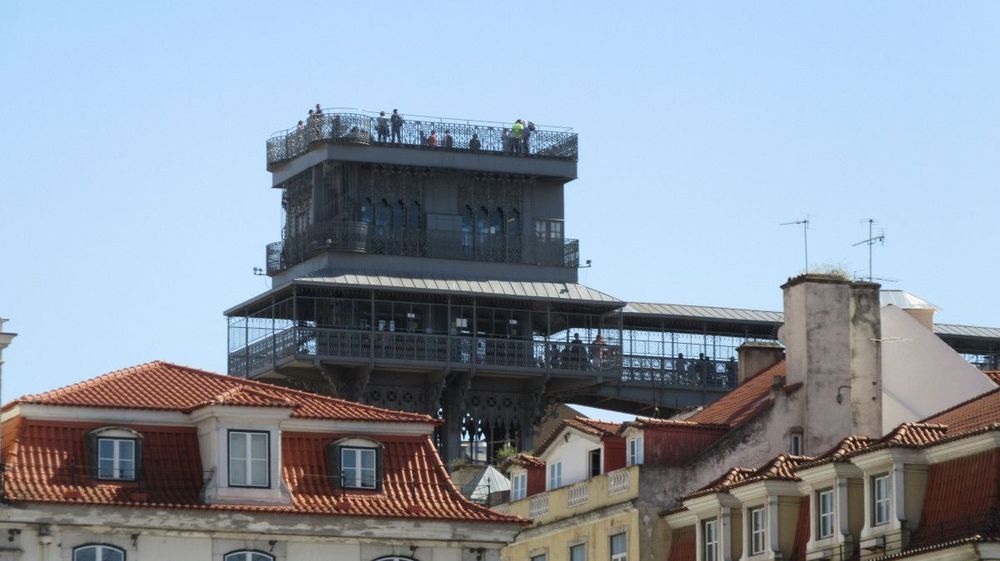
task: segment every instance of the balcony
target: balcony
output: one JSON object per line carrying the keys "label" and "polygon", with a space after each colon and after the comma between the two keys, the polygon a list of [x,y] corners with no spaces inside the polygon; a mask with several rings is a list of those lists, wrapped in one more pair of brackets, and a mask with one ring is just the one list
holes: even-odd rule
{"label": "balcony", "polygon": [[529,372],[558,371],[568,373],[592,375],[608,372],[616,376],[621,364],[620,346],[614,345],[528,339],[474,337],[465,334],[455,335],[307,327],[290,327],[253,341],[229,354],[229,374],[248,378],[270,369],[288,360],[300,359],[311,361],[317,358],[351,364],[371,363],[387,366],[395,364],[416,364],[432,367],[470,367],[474,365],[484,369],[503,372]]}
{"label": "balcony", "polygon": [[[380,137],[378,131],[378,115],[373,112],[332,112],[328,110],[318,117],[311,117],[301,129],[293,128],[275,133],[267,142],[267,169],[291,160],[307,151],[315,143],[334,143],[376,145],[413,150],[434,150],[471,153],[481,153],[500,156],[577,161],[578,143],[576,134],[565,128],[538,127],[530,134],[526,147],[523,142],[514,142],[509,138],[510,124],[450,119],[446,118],[405,116],[399,139]],[[432,130],[438,133],[437,147],[428,146],[426,140]],[[452,146],[446,146],[445,131],[451,131]],[[479,143],[472,142],[474,136]]]}
{"label": "balcony", "polygon": [[539,237],[526,237],[504,234],[477,233],[449,230],[415,230],[395,231],[382,226],[360,222],[329,222],[310,225],[304,233],[266,246],[266,265],[268,275],[276,274],[325,251],[330,251],[510,263],[557,267],[575,268],[579,266],[579,241],[574,239],[554,239]]}
{"label": "balcony", "polygon": [[536,525],[572,517],[591,510],[616,504],[638,498],[639,466],[630,466],[599,475],[583,481],[501,505],[505,512],[533,520]]}

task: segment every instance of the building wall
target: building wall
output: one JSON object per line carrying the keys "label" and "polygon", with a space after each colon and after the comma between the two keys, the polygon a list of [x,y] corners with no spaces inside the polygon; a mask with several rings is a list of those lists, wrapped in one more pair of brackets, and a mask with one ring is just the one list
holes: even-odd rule
{"label": "building wall", "polygon": [[590,478],[589,451],[596,449],[601,449],[603,458],[603,443],[596,437],[580,433],[574,430],[568,429],[541,455],[541,459],[546,462],[546,487],[548,489],[549,467],[555,463],[561,461],[563,465],[562,470],[562,485],[569,485]]}
{"label": "building wall", "polygon": [[[922,419],[995,388],[991,381],[925,326],[904,310],[892,305],[881,308],[883,338],[882,353],[883,393],[883,409],[882,429],[885,434],[901,423]],[[935,391],[926,391],[932,386]]]}
{"label": "building wall", "polygon": [[693,430],[689,428],[655,427],[643,429],[644,462],[648,464],[667,465],[682,465],[700,453],[708,446],[718,440],[725,430]]}
{"label": "building wall", "polygon": [[571,523],[552,528],[540,528],[536,530],[527,530],[518,537],[518,541],[501,551],[501,561],[529,561],[532,556],[546,554],[546,561],[569,561],[569,547],[580,543],[585,544],[586,561],[610,561],[610,537],[621,532],[627,532],[629,547],[628,555],[630,560],[640,558],[639,542],[637,533],[639,517],[637,509],[627,507],[609,513],[600,511],[576,518]]}
{"label": "building wall", "polygon": [[626,442],[624,438],[611,437],[603,440],[603,444],[602,459],[603,463],[602,472],[606,473],[626,466]]}

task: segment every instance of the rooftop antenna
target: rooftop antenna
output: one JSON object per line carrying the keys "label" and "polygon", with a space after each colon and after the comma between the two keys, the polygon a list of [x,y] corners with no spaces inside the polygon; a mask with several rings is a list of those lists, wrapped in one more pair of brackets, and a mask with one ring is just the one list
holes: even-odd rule
{"label": "rooftop antenna", "polygon": [[884,231],[880,230],[878,235],[874,235],[874,225],[878,223],[876,219],[872,218],[862,219],[862,222],[868,222],[869,236],[867,239],[852,244],[852,248],[864,244],[868,246],[869,267],[867,281],[872,282],[875,280],[873,276],[873,246],[877,243],[884,246],[885,236]]}
{"label": "rooftop antenna", "polygon": [[809,219],[807,214],[806,218],[794,221],[779,224],[780,226],[797,225],[802,225],[803,227],[804,246],[805,262],[805,272],[809,273],[808,246],[808,229]]}

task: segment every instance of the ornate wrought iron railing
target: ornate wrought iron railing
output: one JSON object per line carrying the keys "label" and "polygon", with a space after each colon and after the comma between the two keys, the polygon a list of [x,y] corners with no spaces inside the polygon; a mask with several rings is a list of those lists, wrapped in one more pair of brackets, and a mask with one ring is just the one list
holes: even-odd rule
{"label": "ornate wrought iron railing", "polygon": [[616,379],[625,384],[727,390],[736,386],[735,362],[651,356],[623,355],[621,347],[613,342],[596,344],[577,341],[476,337],[469,334],[441,334],[395,331],[378,331],[296,326],[274,332],[230,353],[229,373],[244,377],[277,365],[280,361],[295,356],[339,360],[362,363],[372,361],[397,361],[456,366],[475,366],[503,371],[559,371],[581,375],[591,375],[603,380]]}
{"label": "ornate wrought iron railing", "polygon": [[275,274],[327,250],[364,253],[527,264],[574,268],[579,266],[579,241],[574,239],[555,239],[540,237],[525,237],[508,233],[495,234],[447,230],[398,230],[378,225],[359,222],[331,222],[310,225],[305,233],[266,245],[266,264],[268,274]]}
{"label": "ornate wrought iron railing", "polygon": [[[511,126],[499,123],[488,123],[432,117],[405,117],[397,136],[390,123],[382,129],[378,115],[372,112],[327,112],[307,119],[302,126],[277,132],[267,142],[267,162],[269,166],[290,160],[306,152],[313,143],[323,142],[389,146],[412,149],[427,149],[553,159],[577,161],[578,152],[577,135],[569,130],[547,127],[537,127],[521,140],[513,139]],[[430,146],[428,140],[433,131],[437,137],[436,146]],[[385,116],[387,124],[390,116]]]}

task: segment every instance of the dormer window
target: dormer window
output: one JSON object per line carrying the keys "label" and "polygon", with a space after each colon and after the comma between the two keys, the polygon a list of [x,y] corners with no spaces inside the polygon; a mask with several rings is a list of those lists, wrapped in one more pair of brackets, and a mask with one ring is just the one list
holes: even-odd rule
{"label": "dormer window", "polygon": [[512,476],[511,500],[518,500],[524,498],[526,494],[527,473],[519,473]]}
{"label": "dormer window", "polygon": [[329,473],[333,486],[345,489],[372,490],[381,490],[383,477],[383,446],[378,442],[362,438],[344,438],[327,444],[327,457]]}
{"label": "dormer window", "polygon": [[872,499],[872,526],[888,524],[890,520],[890,498],[889,475],[885,474],[876,476],[871,479]]}
{"label": "dormer window", "polygon": [[376,450],[371,448],[357,448],[341,447],[341,467],[343,480],[342,484],[344,488],[371,489],[376,489]]}
{"label": "dormer window", "polygon": [[832,487],[818,491],[816,494],[817,512],[817,524],[816,528],[817,534],[816,539],[824,539],[833,537],[834,533],[834,493]]}
{"label": "dormer window", "polygon": [[87,436],[87,446],[92,476],[99,480],[112,481],[136,481],[139,476],[139,469],[141,465],[142,435],[134,430],[123,427],[104,427],[91,431]]}
{"label": "dormer window", "polygon": [[115,438],[97,438],[98,462],[97,478],[104,480],[117,480],[134,481],[136,477],[136,443],[135,439]]}
{"label": "dormer window", "polygon": [[702,561],[717,561],[718,557],[718,520],[714,518],[702,522],[702,534],[703,538],[702,551]]}
{"label": "dormer window", "polygon": [[634,465],[641,465],[643,462],[643,437],[640,435],[627,440],[628,454],[627,463],[629,466]]}
{"label": "dormer window", "polygon": [[764,553],[765,549],[765,534],[766,530],[765,521],[765,509],[762,507],[750,509],[749,513],[750,555],[758,555]]}
{"label": "dormer window", "polygon": [[270,452],[269,433],[257,431],[242,431],[230,430],[229,435],[229,487],[253,487],[266,488],[270,487]]}
{"label": "dormer window", "polygon": [[125,557],[125,552],[121,549],[114,546],[102,544],[92,544],[78,547],[73,550],[73,561],[124,561]]}

